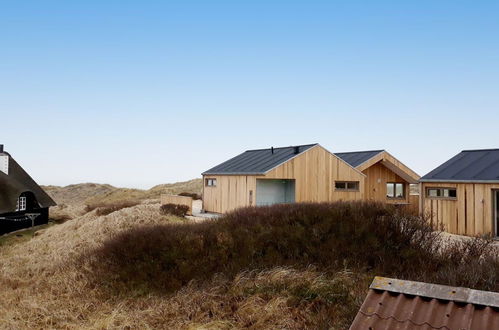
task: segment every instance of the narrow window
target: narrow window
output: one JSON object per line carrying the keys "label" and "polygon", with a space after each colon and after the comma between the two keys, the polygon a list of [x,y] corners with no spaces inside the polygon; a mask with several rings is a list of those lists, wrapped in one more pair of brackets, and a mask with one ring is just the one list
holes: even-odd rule
{"label": "narrow window", "polygon": [[216,185],[216,179],[210,178],[206,179],[205,180],[205,186],[211,187],[215,187]]}
{"label": "narrow window", "polygon": [[403,198],[404,196],[404,184],[398,183],[396,183],[395,186],[396,198]]}
{"label": "narrow window", "polygon": [[357,181],[335,181],[335,190],[340,191],[359,191],[359,182]]}
{"label": "narrow window", "polygon": [[20,197],[18,203],[19,207],[19,211],[25,211],[26,209],[26,197]]}
{"label": "narrow window", "polygon": [[393,198],[395,195],[394,189],[394,185],[390,183],[388,183],[387,186],[387,197],[389,198]]}
{"label": "narrow window", "polygon": [[456,199],[457,197],[457,189],[453,188],[427,188],[426,192],[426,196],[429,198],[433,198],[452,199]]}
{"label": "narrow window", "polygon": [[386,194],[387,198],[404,198],[405,196],[405,184],[403,183],[387,183],[387,192]]}

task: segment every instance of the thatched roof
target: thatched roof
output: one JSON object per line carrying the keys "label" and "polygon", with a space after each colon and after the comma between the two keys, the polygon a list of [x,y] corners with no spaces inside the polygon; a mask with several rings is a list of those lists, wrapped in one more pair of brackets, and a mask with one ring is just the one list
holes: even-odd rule
{"label": "thatched roof", "polygon": [[6,213],[15,211],[18,199],[21,193],[26,192],[32,192],[35,196],[41,208],[49,207],[56,205],[55,201],[38,185],[7,152],[0,153],[0,157],[8,157],[8,174],[7,174],[0,170],[0,213]]}

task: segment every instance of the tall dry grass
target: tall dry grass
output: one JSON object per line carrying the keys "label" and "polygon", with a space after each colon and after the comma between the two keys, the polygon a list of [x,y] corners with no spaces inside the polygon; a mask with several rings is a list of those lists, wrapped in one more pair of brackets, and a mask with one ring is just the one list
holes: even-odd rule
{"label": "tall dry grass", "polygon": [[[355,301],[354,305],[358,305],[363,297],[366,286],[370,278],[344,271],[326,274],[314,268],[298,269],[280,267],[259,271],[243,271],[232,278],[219,274],[206,281],[192,281],[175,292],[167,295],[142,292],[109,294],[87,276],[97,270],[93,264],[79,261],[81,256],[103,247],[106,242],[120,233],[137,230],[146,226],[175,222],[181,224],[184,220],[160,215],[157,203],[123,209],[106,216],[97,217],[94,212],[68,222],[43,230],[28,242],[0,249],[0,329],[60,328],[83,329],[133,328],[181,329],[286,328],[292,329],[305,327],[318,328],[335,321],[335,327],[340,329],[345,327],[355,310],[347,310],[342,300]],[[364,281],[365,285],[358,285],[359,281]]]}
{"label": "tall dry grass", "polygon": [[[374,274],[413,276],[422,279],[442,281],[454,269],[454,277],[444,281],[482,288],[497,288],[497,269],[486,242],[477,240],[459,246],[451,244],[442,249],[437,236],[417,219],[407,217],[378,205],[340,203],[334,205],[314,204],[239,210],[218,221],[191,224],[182,219],[160,215],[158,204],[139,205],[114,212],[106,216],[97,216],[92,212],[73,220],[46,229],[27,242],[0,248],[0,328],[11,329],[36,328],[76,328],[80,329],[135,328],[192,329],[248,328],[261,329],[347,328],[365,296],[367,286]],[[429,257],[430,261],[424,261],[421,256]],[[130,271],[141,275],[132,277]],[[470,278],[472,269],[477,273]],[[401,273],[390,273],[391,269]],[[428,274],[429,269],[437,272]]]}
{"label": "tall dry grass", "polygon": [[101,202],[97,203],[87,204],[85,208],[85,212],[90,212],[94,210],[97,216],[102,216],[107,215],[125,208],[130,208],[141,203],[137,200],[122,200],[124,201],[109,203],[111,202]]}

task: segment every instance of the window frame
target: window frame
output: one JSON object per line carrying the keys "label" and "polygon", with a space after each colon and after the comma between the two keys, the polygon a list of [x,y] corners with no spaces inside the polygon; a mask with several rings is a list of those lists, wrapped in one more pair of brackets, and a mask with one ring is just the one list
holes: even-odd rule
{"label": "window frame", "polygon": [[[217,179],[215,178],[205,178],[205,187],[216,187],[217,185]],[[211,185],[210,183],[211,181]]]}
{"label": "window frame", "polygon": [[[392,200],[405,200],[407,196],[406,187],[406,183],[402,182],[386,182],[386,198]],[[397,185],[402,185],[402,196],[400,197],[396,196],[397,194]],[[393,197],[388,195],[388,185],[392,185],[393,187]]]}
{"label": "window frame", "polygon": [[[359,192],[360,190],[360,181],[334,181],[334,183],[335,191],[344,192]],[[345,188],[338,188],[337,185],[339,184],[344,184],[345,186]],[[354,184],[355,186],[355,188],[348,188],[349,183],[350,184]]]}
{"label": "window frame", "polygon": [[[446,200],[457,200],[457,188],[449,187],[426,187],[425,190],[425,198],[431,199]],[[429,193],[430,190],[436,190],[438,191],[437,196],[430,196]],[[448,190],[449,192],[449,196],[443,196],[443,192],[444,190]],[[451,189],[455,191],[455,197],[450,197],[450,193]]]}
{"label": "window frame", "polygon": [[17,206],[17,210],[15,211],[26,211],[27,209],[27,198],[24,196],[22,196],[18,198]]}

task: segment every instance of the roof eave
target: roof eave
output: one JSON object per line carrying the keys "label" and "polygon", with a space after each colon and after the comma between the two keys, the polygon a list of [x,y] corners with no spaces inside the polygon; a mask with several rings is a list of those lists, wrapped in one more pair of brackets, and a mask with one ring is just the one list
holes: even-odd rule
{"label": "roof eave", "polygon": [[247,175],[254,176],[261,175],[265,175],[265,173],[261,172],[206,172],[202,173],[202,176],[213,175],[221,175],[219,176],[228,175],[232,175],[230,176],[239,175]]}
{"label": "roof eave", "polygon": [[[280,149],[294,147],[309,147],[309,148],[293,156],[293,157],[283,161],[272,168],[266,171],[262,172],[210,172],[211,169],[205,172],[201,173],[202,176],[207,175],[264,175],[276,168],[282,165],[313,148],[319,145],[317,142],[313,144],[301,145],[296,146],[284,147],[279,147],[274,149]],[[247,152],[256,151],[269,150],[271,149],[253,149],[251,150],[246,150],[243,154]],[[232,158],[227,161],[216,166],[217,167],[239,156],[239,155]]]}
{"label": "roof eave", "polygon": [[424,183],[480,183],[499,184],[499,180],[466,180],[446,179],[420,179],[419,182]]}
{"label": "roof eave", "polygon": [[271,171],[305,153],[317,147],[320,147],[333,156],[338,159],[363,177],[368,177],[356,168],[351,165],[340,157],[331,152],[318,143],[302,152],[299,153],[283,162],[264,172],[234,172],[230,173],[224,172],[223,173],[217,172],[206,172],[202,173],[203,176],[210,175],[228,175],[226,176],[233,175],[246,175],[255,176],[266,175]]}

